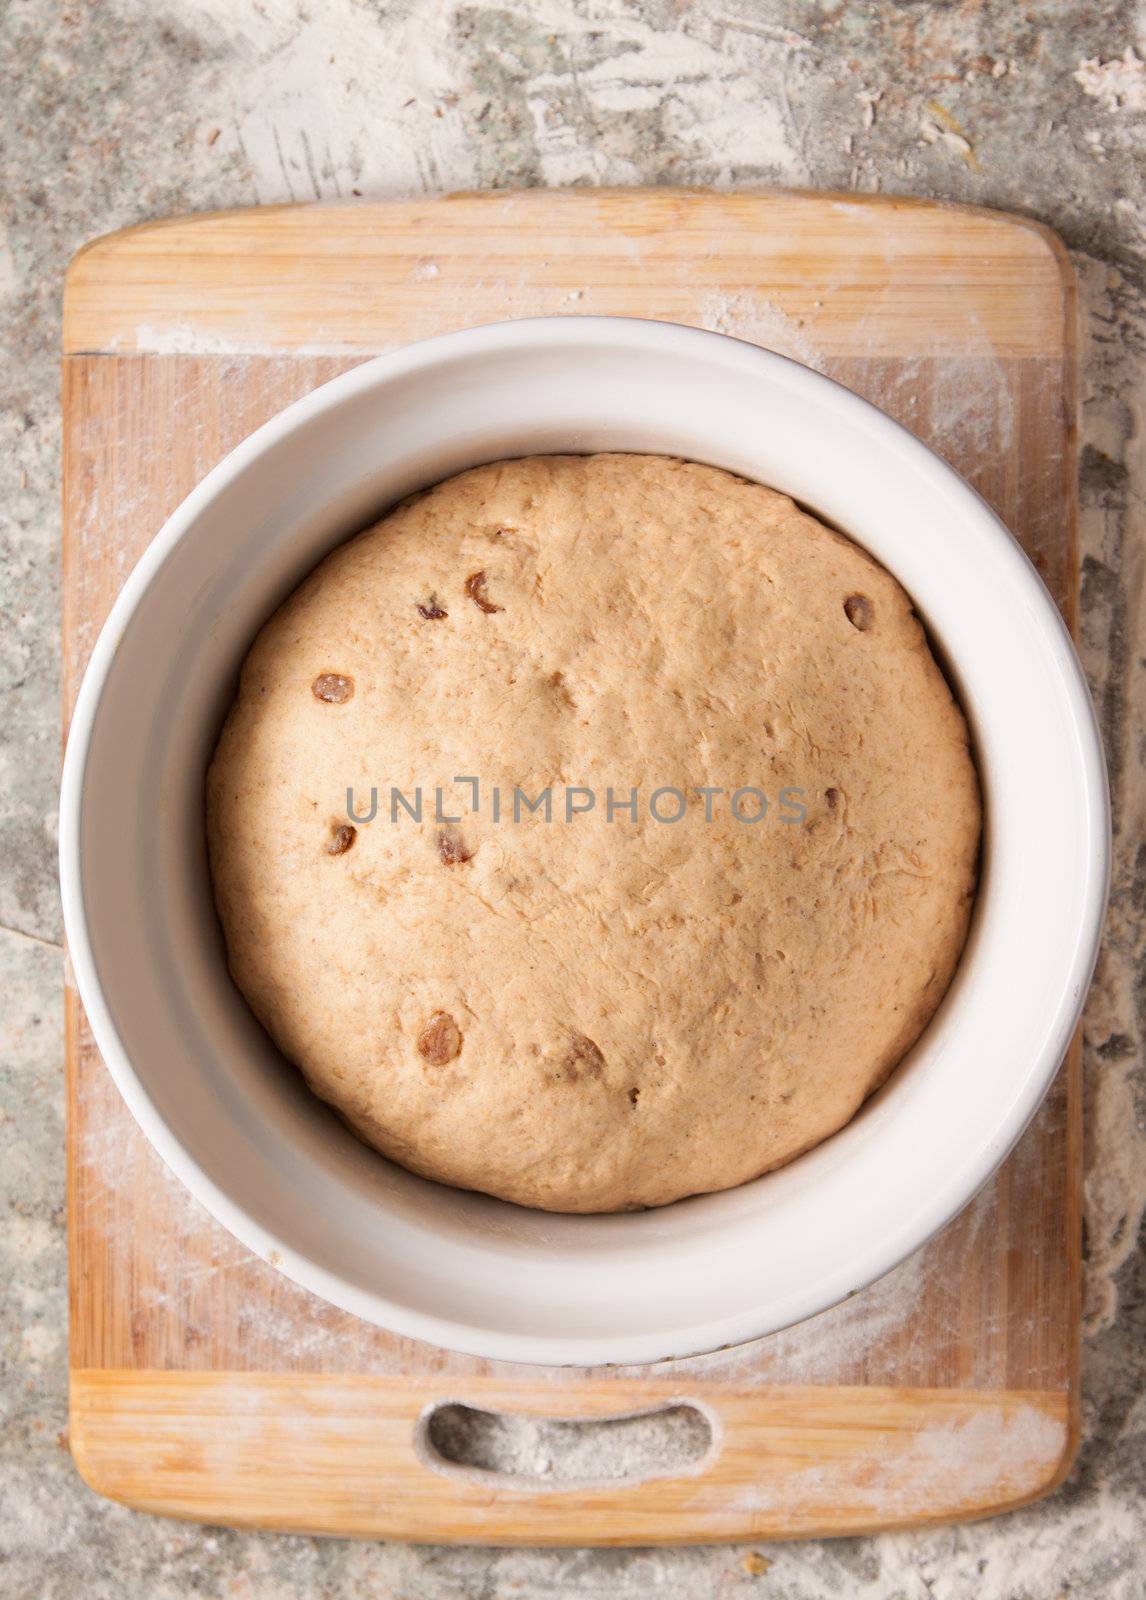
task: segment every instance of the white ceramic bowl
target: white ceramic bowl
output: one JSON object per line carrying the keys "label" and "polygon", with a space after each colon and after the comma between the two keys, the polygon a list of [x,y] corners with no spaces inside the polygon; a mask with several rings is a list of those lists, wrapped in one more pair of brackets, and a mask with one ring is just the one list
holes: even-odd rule
{"label": "white ceramic bowl", "polygon": [[[1077,1020],[1098,944],[1109,863],[1104,765],[1085,683],[1057,610],[1018,545],[978,496],[920,442],[860,398],[794,362],[726,337],[652,321],[562,317],[495,325],[430,340],[370,362],[316,391],[255,433],[205,479],[161,530],[125,586],[95,649],[74,716],[62,785],[61,856],[65,921],[77,982],[100,1050],[134,1114],[166,1162],[224,1225],[301,1284],[350,1311],[398,1331],[485,1356],[554,1363],[632,1362],[691,1353],[757,1336],[817,1312],[888,1270],[961,1209],[1010,1149],[1049,1086]],[[973,728],[986,800],[984,871],[971,937],[951,990],[925,1035],[887,1085],[842,1132],[784,1169],[734,1190],[639,1214],[581,1218],[535,1212],[417,1179],[361,1146],[308,1092],[255,1023],[227,976],[204,863],[202,777],[244,653],[264,618],[330,548],[403,495],[482,462],[535,452],[666,452],[718,465],[782,489],[848,532],[903,581],[942,651]]]}

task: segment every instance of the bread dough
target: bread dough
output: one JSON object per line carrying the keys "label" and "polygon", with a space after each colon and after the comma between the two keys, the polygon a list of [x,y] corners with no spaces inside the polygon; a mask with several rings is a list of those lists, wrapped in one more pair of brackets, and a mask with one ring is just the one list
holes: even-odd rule
{"label": "bread dough", "polygon": [[[608,454],[525,458],[478,468],[412,498],[326,559],[263,628],[250,652],[207,779],[207,822],[213,882],[234,980],[276,1043],[364,1140],[417,1173],[536,1207],[577,1213],[638,1208],[739,1184],[796,1157],[843,1126],[919,1036],[946,990],[965,938],[977,873],[981,803],[965,725],[902,587],[865,553],[771,490],[708,467],[663,457]],[[656,821],[648,808],[656,789],[685,794],[680,821]],[[532,801],[550,789],[553,820],[512,802],[515,786]],[[653,803],[668,819],[683,804],[666,791]]]}

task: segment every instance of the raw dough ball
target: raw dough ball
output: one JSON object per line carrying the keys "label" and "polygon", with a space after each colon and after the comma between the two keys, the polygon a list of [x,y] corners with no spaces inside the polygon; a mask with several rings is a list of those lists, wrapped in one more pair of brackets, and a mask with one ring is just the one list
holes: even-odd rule
{"label": "raw dough ball", "polygon": [[[585,1212],[652,1206],[741,1183],[793,1158],[842,1127],[919,1036],[944,994],[963,945],[976,881],[981,806],[964,723],[902,588],[867,555],[774,492],[712,468],[661,457],[613,454],[512,460],[473,470],[412,499],[328,557],[260,632],[207,779],[212,878],[235,981],[282,1050],[364,1139],[417,1173],[540,1208]],[[648,801],[657,788],[688,791],[681,821],[654,821]],[[512,805],[515,785],[531,800],[550,787],[554,820]],[[566,788],[593,788],[596,806],[565,821]],[[411,801],[422,786],[422,822],[391,808],[392,786]],[[349,785],[360,813],[377,787],[378,816],[356,823],[345,810]],[[662,794],[657,811],[671,818],[681,802]],[[638,817],[620,808],[638,790]]]}

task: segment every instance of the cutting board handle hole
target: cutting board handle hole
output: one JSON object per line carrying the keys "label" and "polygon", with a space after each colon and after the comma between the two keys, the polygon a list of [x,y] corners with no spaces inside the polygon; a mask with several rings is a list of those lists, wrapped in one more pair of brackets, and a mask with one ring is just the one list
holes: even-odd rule
{"label": "cutting board handle hole", "polygon": [[441,1402],[429,1408],[421,1417],[416,1445],[423,1461],[436,1471],[489,1481],[494,1476],[506,1487],[567,1489],[603,1483],[633,1483],[697,1472],[719,1449],[719,1425],[706,1407],[691,1403],[671,1403],[641,1412],[598,1418],[575,1419],[485,1410],[457,1402]]}

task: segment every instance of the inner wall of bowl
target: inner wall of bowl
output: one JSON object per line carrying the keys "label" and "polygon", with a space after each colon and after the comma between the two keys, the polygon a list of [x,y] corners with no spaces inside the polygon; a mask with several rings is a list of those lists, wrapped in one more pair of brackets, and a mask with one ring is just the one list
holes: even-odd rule
{"label": "inner wall of bowl", "polygon": [[[1080,734],[1060,708],[1076,692],[1026,562],[968,489],[900,429],[812,373],[723,340],[659,344],[651,335],[528,343],[496,353],[474,349],[401,371],[361,369],[333,404],[319,405],[231,472],[197,507],[120,638],[92,735],[82,819],[83,892],[104,998],[146,1097],[247,1242],[289,1252],[330,1278],[330,1296],[370,1316],[375,1294],[423,1319],[503,1330],[508,1354],[515,1336],[662,1338],[668,1354],[699,1320],[738,1336],[777,1326],[814,1311],[888,1267],[966,1199],[1005,1151],[1041,1092],[1040,1064],[1062,1028],[1064,949],[1048,927],[1047,852],[1060,863],[1052,913],[1061,930],[1081,927],[1092,830],[1076,775]],[[484,461],[525,454],[608,450],[674,454],[722,466],[787,491],[860,541],[904,582],[944,653],[974,728],[989,819],[984,881],[971,942],[947,1001],[909,1060],[848,1128],[789,1167],[736,1190],[629,1217],[572,1217],[541,1214],[419,1180],[364,1148],[312,1097],[255,1023],[228,978],[205,870],[202,776],[245,651],[267,615],[329,549],[401,496]],[[498,1354],[496,1332],[479,1345]]]}

